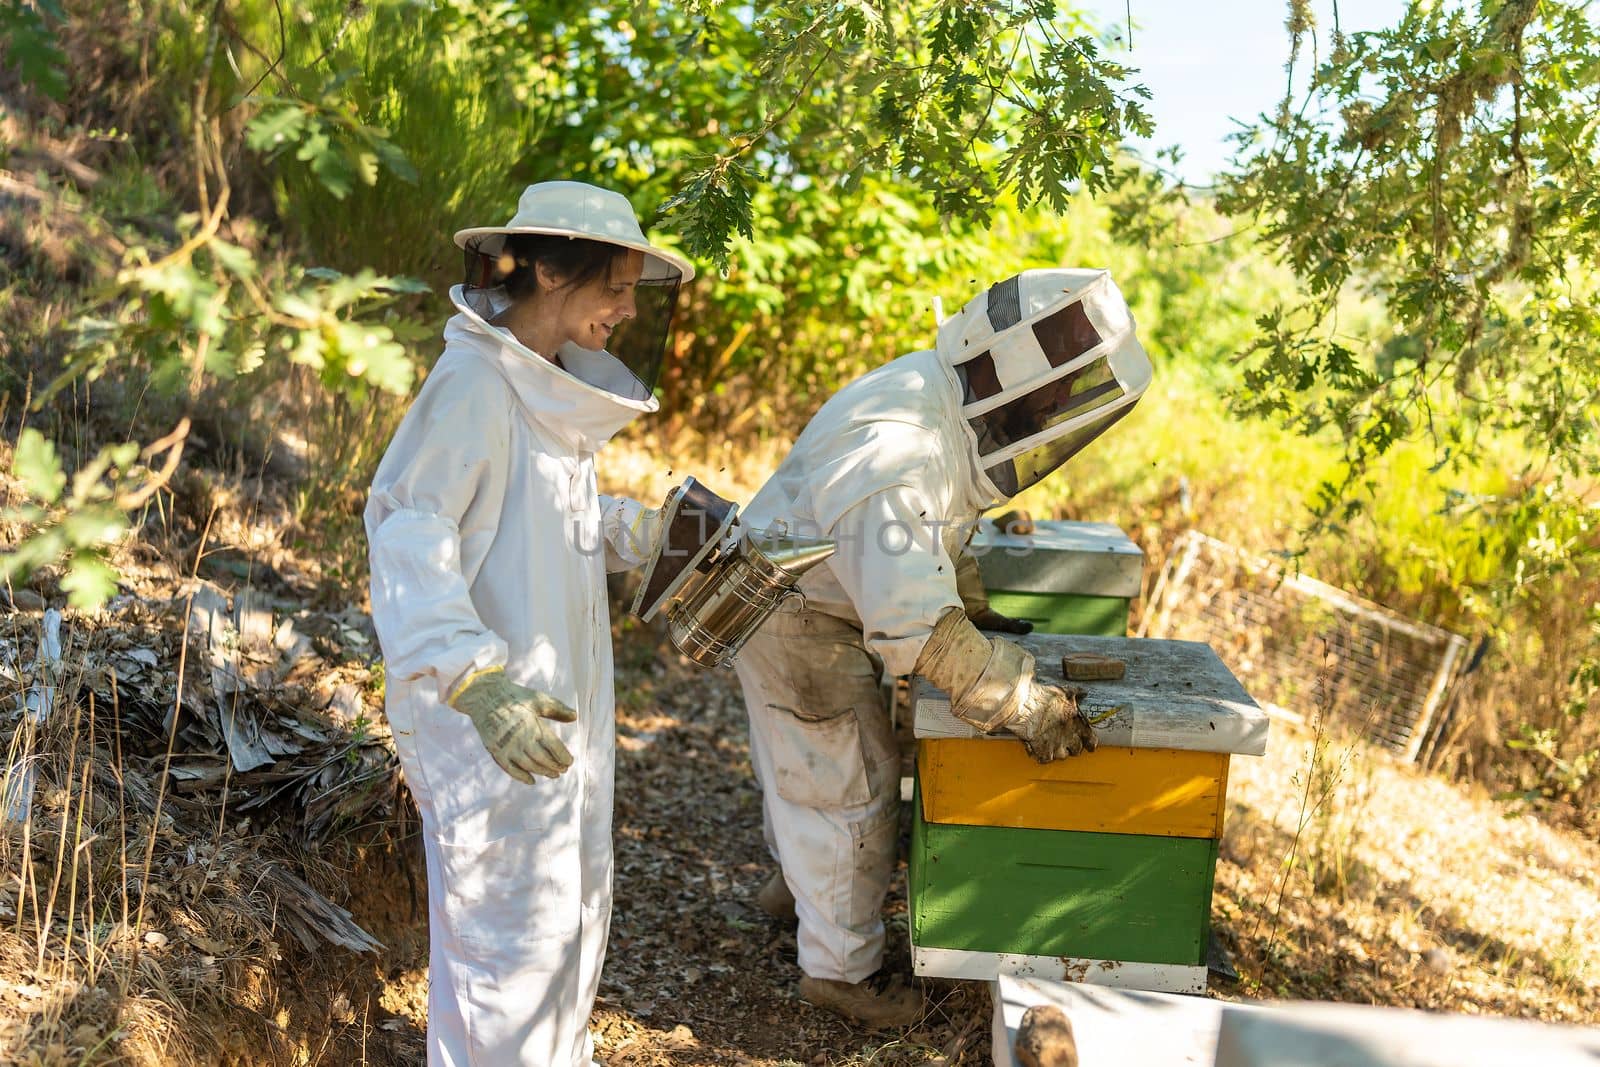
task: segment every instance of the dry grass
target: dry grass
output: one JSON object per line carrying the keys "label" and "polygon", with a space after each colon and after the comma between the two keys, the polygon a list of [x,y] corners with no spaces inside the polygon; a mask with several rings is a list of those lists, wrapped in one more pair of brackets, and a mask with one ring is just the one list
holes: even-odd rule
{"label": "dry grass", "polygon": [[[313,843],[306,832],[309,810],[281,801],[239,811],[262,782],[237,774],[200,789],[168,772],[190,756],[216,757],[184,740],[182,732],[219,699],[190,620],[187,597],[207,575],[228,586],[315,592],[320,574],[314,560],[301,565],[287,549],[287,510],[256,482],[195,474],[153,500],[141,538],[123,545],[117,557],[126,592],[101,613],[67,613],[61,625],[61,665],[53,670],[36,655],[48,625],[41,603],[62,604],[53,572],[0,599],[0,796],[31,800],[26,821],[0,819],[0,1062],[30,1065],[356,1063],[369,1048],[384,1062],[404,1062],[421,1040],[413,1026],[384,1007],[382,978],[370,958],[304,940],[308,899],[341,901],[360,891],[369,928],[404,945],[416,919],[414,880],[394,877],[411,831],[403,808],[384,825],[340,826],[341,836]],[[336,627],[264,698],[286,703],[335,737],[365,728],[318,715],[333,689],[368,689],[365,653]],[[53,693],[50,713],[37,723],[22,708],[47,690]],[[0,475],[0,501],[17,490]]]}
{"label": "dry grass", "polygon": [[[1276,722],[1269,754],[1261,759],[1234,758],[1229,791],[1229,821],[1219,864],[1215,917],[1239,960],[1245,994],[1361,1002],[1552,1020],[1593,1022],[1600,1017],[1600,945],[1591,934],[1600,927],[1600,848],[1579,834],[1552,826],[1529,815],[1511,815],[1484,791],[1424,774],[1363,743],[1323,738],[1288,723]],[[1321,810],[1302,816],[1308,777],[1312,792],[1325,798]]]}

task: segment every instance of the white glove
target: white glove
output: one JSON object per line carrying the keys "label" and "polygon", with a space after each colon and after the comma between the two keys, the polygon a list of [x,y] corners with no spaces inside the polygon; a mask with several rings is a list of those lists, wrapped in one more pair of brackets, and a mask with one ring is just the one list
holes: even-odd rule
{"label": "white glove", "polygon": [[604,535],[616,555],[626,563],[635,566],[642,565],[652,557],[663,530],[662,509],[645,507],[632,499],[618,497],[607,510],[603,522]]}
{"label": "white glove", "polygon": [[487,750],[501,768],[518,780],[532,784],[535,775],[556,778],[573,763],[570,752],[544,720],[571,722],[578,718],[575,711],[552,696],[511,682],[502,669],[496,668],[474,676],[448,699],[449,706],[469,716]]}

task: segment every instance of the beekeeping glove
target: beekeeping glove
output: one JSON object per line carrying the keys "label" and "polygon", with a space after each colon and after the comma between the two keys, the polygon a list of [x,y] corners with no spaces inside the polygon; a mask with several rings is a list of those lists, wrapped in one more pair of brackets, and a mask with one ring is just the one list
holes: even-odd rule
{"label": "beekeeping glove", "polygon": [[966,616],[979,629],[1022,635],[1030,633],[1034,627],[1032,622],[1007,616],[992,609],[981,576],[977,559],[963,549],[957,556],[955,567],[958,594],[961,598]]}
{"label": "beekeeping glove", "polygon": [[532,784],[536,775],[555,779],[572,764],[572,755],[545,721],[575,722],[576,712],[552,696],[511,682],[501,667],[475,673],[449,697],[447,703],[470,718],[490,754],[501,768],[518,780]]}
{"label": "beekeeping glove", "polygon": [[1096,750],[1097,742],[1095,731],[1079,707],[1079,698],[1084,694],[1082,689],[1067,689],[1048,683],[1039,682],[1030,677],[1023,682],[1026,691],[1017,716],[1006,725],[1014,734],[1023,739],[1030,755],[1041,763]]}
{"label": "beekeeping glove", "polygon": [[608,569],[617,570],[640,566],[652,558],[663,531],[662,509],[645,507],[637,501],[626,497],[602,497],[601,529],[608,551]]}
{"label": "beekeeping glove", "polygon": [[1041,763],[1095,748],[1094,732],[1079,710],[1075,697],[1059,687],[1034,680],[1034,657],[1020,646],[1002,638],[985,638],[960,609],[950,608],[942,614],[917,660],[916,671],[950,694],[953,715],[987,734],[1006,729],[1024,741],[1030,755]]}

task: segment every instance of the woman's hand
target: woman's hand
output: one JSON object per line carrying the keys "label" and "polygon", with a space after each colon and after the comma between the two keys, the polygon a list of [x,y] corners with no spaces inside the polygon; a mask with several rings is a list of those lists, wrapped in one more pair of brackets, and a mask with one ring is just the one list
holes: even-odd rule
{"label": "woman's hand", "polygon": [[448,704],[472,720],[487,750],[501,768],[518,780],[532,785],[535,775],[555,779],[573,763],[571,753],[545,721],[572,722],[578,717],[574,710],[548,694],[512,682],[501,668],[476,675],[449,699]]}

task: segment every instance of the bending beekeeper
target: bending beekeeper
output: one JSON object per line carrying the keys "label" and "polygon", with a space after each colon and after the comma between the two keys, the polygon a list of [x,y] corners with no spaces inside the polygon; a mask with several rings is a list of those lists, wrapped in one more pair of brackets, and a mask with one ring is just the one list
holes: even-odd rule
{"label": "bending beekeeper", "polygon": [[507,225],[463,230],[454,239],[465,251],[466,281],[449,294],[458,311],[445,326],[445,349],[397,431],[377,471],[364,518],[370,543],[372,613],[386,662],[387,708],[404,774],[422,816],[430,907],[428,1062],[435,1067],[586,1067],[593,1061],[588,1022],[602,964],[611,908],[614,693],[605,573],[640,563],[651,551],[655,512],[629,500],[597,496],[594,455],[624,424],[659,407],[651,394],[680,284],[694,276],[690,263],[648,243],[625,197],[571,181],[529,185]]}
{"label": "bending beekeeper", "polygon": [[780,607],[734,660],[749,712],[752,762],[762,787],[765,840],[781,868],[760,892],[760,905],[778,917],[797,917],[801,996],[871,1026],[905,1026],[917,1020],[922,998],[911,986],[882,972],[884,933],[881,909],[896,853],[899,759],[880,680],[918,672],[951,694],[954,714],[985,732],[1010,731],[1042,763],[1095,748],[1094,731],[1062,688],[1034,681],[1033,657],[1019,645],[976,628],[1025,633],[1030,627],[990,610],[973,558],[962,550],[978,515],[1037,483],[1129,411],[1152,376],[1125,302],[1106,271],[1030,270],[992,286],[940,326],[935,349],[903,356],[848,384],[823,405],[742,516],[752,529],[825,536],[838,542],[837,552],[799,581],[806,605]]}

